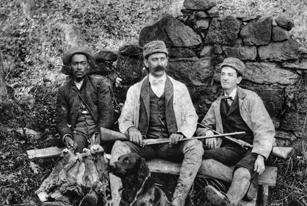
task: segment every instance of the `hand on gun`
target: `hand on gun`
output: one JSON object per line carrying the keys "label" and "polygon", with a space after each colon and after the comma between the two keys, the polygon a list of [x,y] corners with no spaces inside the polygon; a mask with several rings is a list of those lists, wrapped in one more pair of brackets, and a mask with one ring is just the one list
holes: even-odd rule
{"label": "hand on gun", "polygon": [[169,146],[171,147],[176,144],[183,139],[184,136],[181,134],[176,133],[172,133],[169,138]]}
{"label": "hand on gun", "polygon": [[144,147],[144,145],[143,138],[141,133],[138,129],[134,127],[130,127],[128,130],[128,133],[129,139],[132,143],[133,142],[142,147]]}

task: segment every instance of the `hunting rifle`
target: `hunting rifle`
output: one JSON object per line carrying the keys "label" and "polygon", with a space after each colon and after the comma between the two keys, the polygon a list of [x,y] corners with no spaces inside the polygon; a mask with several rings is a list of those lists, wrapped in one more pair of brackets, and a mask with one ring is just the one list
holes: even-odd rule
{"label": "hunting rifle", "polygon": [[[108,129],[102,127],[100,128],[101,140],[103,141],[107,141],[124,140],[128,140],[128,138],[125,134]],[[169,143],[169,138],[159,138],[157,139],[143,139],[144,145],[153,145],[158,144]],[[232,132],[234,133],[220,134],[209,136],[203,136],[193,137],[193,139],[207,139],[211,138],[222,137],[226,135],[230,136],[232,135],[236,135],[243,134],[246,132]],[[185,138],[181,140],[179,141],[186,141],[192,139],[190,138]]]}
{"label": "hunting rifle", "polygon": [[[281,147],[273,146],[271,153],[271,155],[285,159],[287,158],[289,154],[293,151],[294,148],[292,147]],[[231,137],[226,133],[225,132],[225,136],[221,136],[224,138],[235,143],[240,145],[240,146],[248,149],[253,147],[254,146],[242,140]],[[210,129],[210,130],[219,135],[221,135],[222,134],[212,129],[207,127],[204,125],[200,123],[197,124],[203,127]]]}
{"label": "hunting rifle", "polygon": [[[226,133],[222,134],[215,131],[211,129],[212,131],[216,133],[216,135],[208,136],[201,136],[190,138],[185,138],[180,141],[186,141],[192,139],[205,139],[221,137],[238,144],[242,147],[246,148],[250,148],[254,147],[250,144],[244,141],[230,137],[230,136],[235,135],[243,134],[246,132],[240,132]],[[125,134],[108,129],[102,127],[100,128],[101,140],[105,141],[126,140],[128,140],[128,138]],[[285,159],[286,159],[293,149],[292,147],[273,147],[271,154],[278,157]],[[167,138],[161,138],[157,139],[143,139],[144,145],[152,145],[156,144],[169,143],[169,139]],[[205,125],[200,125],[203,126]]]}

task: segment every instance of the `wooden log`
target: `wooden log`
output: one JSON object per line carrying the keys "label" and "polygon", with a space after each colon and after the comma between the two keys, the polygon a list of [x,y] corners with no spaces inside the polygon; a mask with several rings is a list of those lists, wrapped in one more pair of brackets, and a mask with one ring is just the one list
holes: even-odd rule
{"label": "wooden log", "polygon": [[29,158],[29,159],[40,158],[45,158],[59,156],[62,152],[64,148],[52,147],[47,147],[49,148],[37,149],[27,150],[27,154]]}
{"label": "wooden log", "polygon": [[[146,162],[151,172],[162,173],[170,174],[179,175],[181,164],[182,163],[176,163],[164,160],[158,159],[153,159]],[[274,186],[276,185],[277,173],[277,169],[276,167],[272,167],[266,166],[266,168],[263,174],[260,175],[258,179],[258,184],[263,185]]]}

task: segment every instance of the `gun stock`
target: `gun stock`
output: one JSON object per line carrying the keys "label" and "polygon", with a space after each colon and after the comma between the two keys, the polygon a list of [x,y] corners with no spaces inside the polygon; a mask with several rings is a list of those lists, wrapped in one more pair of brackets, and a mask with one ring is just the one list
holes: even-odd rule
{"label": "gun stock", "polygon": [[128,139],[125,134],[108,129],[101,127],[100,126],[100,130],[101,140],[104,141],[109,141],[124,140],[128,140]]}
{"label": "gun stock", "polygon": [[287,158],[294,149],[293,147],[276,147],[276,146],[272,148],[271,154],[277,157],[279,157],[285,159]]}

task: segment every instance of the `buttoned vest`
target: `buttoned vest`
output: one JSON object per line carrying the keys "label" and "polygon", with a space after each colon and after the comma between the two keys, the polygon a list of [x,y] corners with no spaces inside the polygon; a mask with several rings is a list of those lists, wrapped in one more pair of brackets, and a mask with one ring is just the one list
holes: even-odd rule
{"label": "buttoned vest", "polygon": [[[221,101],[220,110],[223,128],[224,133],[237,132],[241,131],[245,131],[245,134],[235,136],[235,138],[240,139],[247,142],[251,144],[253,143],[253,134],[252,132],[243,119],[240,113],[239,106],[239,102],[238,95],[236,95],[235,98],[232,103],[230,107],[227,102],[228,101],[222,99]],[[228,143],[227,141],[223,141],[223,144]]]}

